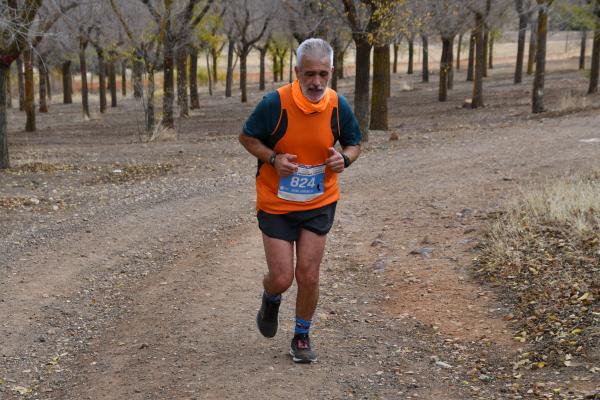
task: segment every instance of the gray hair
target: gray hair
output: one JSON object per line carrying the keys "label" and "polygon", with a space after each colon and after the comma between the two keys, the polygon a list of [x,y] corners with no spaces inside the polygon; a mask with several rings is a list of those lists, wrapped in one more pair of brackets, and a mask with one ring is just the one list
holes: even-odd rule
{"label": "gray hair", "polygon": [[328,57],[330,61],[330,67],[333,67],[333,57],[334,55],[333,50],[329,43],[322,39],[316,38],[309,38],[302,42],[298,47],[296,51],[297,57],[296,65],[300,70],[300,64],[302,59],[304,55],[309,55],[315,57],[321,57],[323,58]]}

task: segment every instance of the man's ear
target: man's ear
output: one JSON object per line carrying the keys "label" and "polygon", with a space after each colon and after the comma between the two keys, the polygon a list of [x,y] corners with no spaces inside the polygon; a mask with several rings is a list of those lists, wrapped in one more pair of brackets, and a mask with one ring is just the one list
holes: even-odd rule
{"label": "man's ear", "polygon": [[294,66],[294,70],[297,78],[299,79],[299,71],[298,66]]}

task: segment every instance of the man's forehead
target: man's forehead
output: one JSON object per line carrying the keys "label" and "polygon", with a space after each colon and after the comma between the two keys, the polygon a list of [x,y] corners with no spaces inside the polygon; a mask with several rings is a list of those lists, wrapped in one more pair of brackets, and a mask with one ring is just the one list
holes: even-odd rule
{"label": "man's forehead", "polygon": [[330,69],[330,60],[328,56],[320,57],[322,56],[315,56],[307,54],[302,57],[300,64],[302,69],[309,69],[313,70]]}

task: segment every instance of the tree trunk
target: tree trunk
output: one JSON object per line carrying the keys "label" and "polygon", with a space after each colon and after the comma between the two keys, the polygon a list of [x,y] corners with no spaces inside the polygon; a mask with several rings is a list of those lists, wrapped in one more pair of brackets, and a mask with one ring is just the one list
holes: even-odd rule
{"label": "tree trunk", "polygon": [[529,47],[528,61],[527,66],[527,75],[533,75],[534,67],[536,56],[537,43],[536,42],[537,38],[536,35],[537,29],[537,25],[536,21],[530,21],[531,27]]}
{"label": "tree trunk", "polygon": [[391,97],[391,75],[390,54],[390,48],[389,44],[385,46],[387,47],[386,61],[384,65],[385,67],[385,81],[386,97],[389,98]]}
{"label": "tree trunk", "polygon": [[170,23],[171,22],[167,21],[166,38],[164,45],[163,56],[164,79],[163,92],[164,92],[163,99],[163,112],[162,125],[168,129],[174,129],[174,45],[171,32]]}
{"label": "tree trunk", "polygon": [[579,70],[584,70],[585,68],[586,45],[587,39],[587,32],[585,29],[581,31],[581,42],[580,47],[579,66]]}
{"label": "tree trunk", "polygon": [[340,50],[336,56],[337,62],[337,77],[340,81],[341,80],[345,78],[344,71],[344,64],[345,52],[344,50]]}
{"label": "tree trunk", "polygon": [[439,88],[438,99],[441,103],[447,100],[448,88],[449,73],[450,67],[448,64],[450,59],[449,52],[450,54],[451,39],[442,37],[442,51],[440,65],[439,84]]}
{"label": "tree trunk", "polygon": [[84,117],[90,118],[88,95],[87,72],[87,67],[85,55],[85,49],[88,45],[80,43],[79,57],[80,63],[81,83],[81,87],[82,105]]}
{"label": "tree trunk", "polygon": [[240,82],[241,98],[241,102],[243,103],[247,102],[247,84],[246,80],[247,74],[247,57],[250,49],[243,48],[240,54]]}
{"label": "tree trunk", "polygon": [[598,85],[600,69],[600,1],[597,0],[596,19],[596,28],[594,33],[593,46],[592,50],[590,76],[590,81],[588,90],[588,94],[597,93],[598,91]]}
{"label": "tree trunk", "polygon": [[190,109],[200,109],[199,102],[198,90],[197,77],[198,55],[198,51],[196,47],[192,46],[190,49]]}
{"label": "tree trunk", "polygon": [[231,97],[232,93],[233,77],[233,60],[234,48],[235,42],[231,38],[228,43],[227,69],[226,76],[226,84],[225,97]]}
{"label": "tree trunk", "polygon": [[212,60],[212,64],[213,82],[218,82],[218,61],[219,51],[215,48],[217,47],[212,47],[211,50]]}
{"label": "tree trunk", "polygon": [[207,71],[208,85],[209,95],[211,96],[213,95],[212,82],[212,78],[210,64],[210,56],[208,50],[206,53],[206,67]]}
{"label": "tree trunk", "polygon": [[355,83],[354,106],[354,110],[364,142],[368,142],[369,112],[370,60],[371,46],[367,38],[356,40],[356,64]]}
{"label": "tree trunk", "polygon": [[99,86],[99,90],[100,112],[105,113],[107,108],[106,89],[106,78],[105,74],[106,70],[104,51],[101,47],[96,49],[98,60],[98,64]]}
{"label": "tree trunk", "polygon": [[260,69],[259,90],[264,92],[265,88],[265,68],[266,70],[265,61],[267,51],[267,47],[266,46],[261,49],[259,49],[260,57]]}
{"label": "tree trunk", "polygon": [[150,133],[153,132],[155,125],[155,106],[154,102],[155,88],[155,75],[153,69],[150,69],[147,71],[148,75],[148,89],[146,94],[146,98],[145,119],[146,125],[145,123],[146,132]]}
{"label": "tree trunk", "polygon": [[52,88],[51,84],[50,71],[46,69],[45,76],[47,91],[47,96],[48,102],[51,102],[52,98]]}
{"label": "tree trunk", "polygon": [[470,36],[469,44],[468,65],[466,81],[473,81],[474,69],[475,50],[476,44],[476,38],[475,31],[473,30]]}
{"label": "tree trunk", "polygon": [[71,65],[71,61],[65,61],[62,65],[62,72],[63,94],[63,104],[72,104],[72,84]]}
{"label": "tree trunk", "polygon": [[450,38],[450,45],[447,56],[448,57],[447,61],[448,73],[448,80],[447,84],[449,90],[452,90],[454,85],[453,86],[454,80],[454,70],[453,66],[454,58],[454,37]]}
{"label": "tree trunk", "polygon": [[475,13],[475,27],[474,31],[475,41],[475,56],[473,93],[471,107],[476,108],[484,106],[483,95],[483,76],[485,60],[484,53],[484,40],[483,36],[484,22],[484,16],[480,13]]}
{"label": "tree trunk", "polygon": [[122,60],[121,63],[121,91],[122,97],[126,97],[127,95],[127,60]]}
{"label": "tree trunk", "polygon": [[396,74],[397,74],[398,57],[399,49],[399,44],[396,42],[394,42],[393,47],[393,73]]}
{"label": "tree trunk", "polygon": [[330,83],[330,87],[334,90],[338,90],[338,74],[337,76],[338,60],[337,53],[339,52],[340,48],[338,40],[334,38],[331,42],[331,45],[333,49],[334,54],[333,61],[333,66],[334,70],[331,79]]}
{"label": "tree trunk", "polygon": [[10,168],[8,147],[7,128],[6,92],[7,93],[6,85],[9,78],[9,71],[10,65],[0,64],[0,170]]}
{"label": "tree trunk", "polygon": [[408,41],[409,46],[408,49],[408,65],[407,74],[413,74],[414,53],[414,40],[411,36]]}
{"label": "tree trunk", "polygon": [[45,77],[47,73],[47,67],[42,58],[38,54],[37,58],[38,62],[38,67],[39,77],[38,81],[39,85],[39,113],[48,113],[47,98],[47,81]]}
{"label": "tree trunk", "polygon": [[484,24],[484,28],[483,44],[484,48],[483,49],[484,53],[483,55],[484,59],[483,60],[484,62],[483,77],[488,77],[488,69],[489,47],[489,38],[490,36],[488,27]]}
{"label": "tree trunk", "polygon": [[111,61],[108,65],[109,77],[109,83],[111,99],[111,107],[113,108],[117,107],[117,93],[116,72],[116,68],[115,61]]}
{"label": "tree trunk", "polygon": [[541,4],[538,14],[537,42],[536,63],[535,75],[532,94],[532,113],[540,113],[544,111],[544,92],[545,74],[546,44],[548,20],[548,8],[547,4]]}
{"label": "tree trunk", "polygon": [[188,90],[187,61],[187,50],[183,46],[178,49],[177,54],[177,101],[179,108],[179,114],[180,118],[189,117]]}
{"label": "tree trunk", "polygon": [[279,81],[283,81],[284,79],[284,70],[285,56],[287,53],[287,52],[279,58],[279,72],[280,74],[279,79],[280,77]]}
{"label": "tree trunk", "polygon": [[141,59],[135,58],[133,62],[132,73],[133,86],[134,98],[139,99],[143,98],[143,79],[144,65]]}
{"label": "tree trunk", "polygon": [[17,71],[18,88],[19,100],[19,110],[24,112],[25,108],[25,98],[24,79],[23,56],[20,54],[16,61]]}
{"label": "tree trunk", "polygon": [[271,54],[271,62],[273,65],[273,83],[277,82],[277,81],[279,78],[279,62],[275,53]]}
{"label": "tree trunk", "polygon": [[493,53],[494,43],[494,39],[493,35],[490,35],[489,42],[489,46],[488,63],[488,67],[489,69],[493,69]]}
{"label": "tree trunk", "polygon": [[517,84],[522,82],[524,55],[526,37],[527,25],[527,16],[524,12],[519,17],[518,45],[517,48],[517,55],[515,71],[514,79],[514,83]]}
{"label": "tree trunk", "polygon": [[373,90],[371,102],[371,110],[370,129],[377,130],[388,130],[388,106],[387,83],[389,79],[389,45],[379,46],[374,48],[373,65]]}
{"label": "tree trunk", "polygon": [[10,66],[6,69],[8,69],[6,80],[5,79],[6,85],[6,108],[13,108],[12,99],[11,76],[10,75]]}
{"label": "tree trunk", "polygon": [[462,32],[459,36],[459,38],[457,48],[456,66],[456,70],[459,71],[460,71],[461,63],[461,54],[463,38],[463,34]]}
{"label": "tree trunk", "polygon": [[25,70],[24,74],[25,80],[25,101],[24,106],[26,114],[26,125],[25,130],[28,132],[32,132],[36,131],[36,121],[34,100],[34,88],[33,65],[33,59],[32,61],[33,53],[31,47],[27,47],[23,53],[23,59]]}
{"label": "tree trunk", "polygon": [[293,57],[294,53],[293,48],[294,47],[290,46],[290,50],[289,67],[289,80],[288,78],[289,83],[292,83],[293,81]]}
{"label": "tree trunk", "polygon": [[422,35],[422,81],[425,82],[429,82],[429,75],[428,48],[428,39],[427,35]]}

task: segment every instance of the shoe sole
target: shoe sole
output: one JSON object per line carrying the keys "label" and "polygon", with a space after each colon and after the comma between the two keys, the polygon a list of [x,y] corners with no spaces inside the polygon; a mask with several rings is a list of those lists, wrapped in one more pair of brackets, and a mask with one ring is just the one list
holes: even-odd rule
{"label": "shoe sole", "polygon": [[293,350],[290,350],[289,354],[292,356],[292,360],[296,363],[307,364],[312,363],[317,361],[317,360],[316,356],[314,359],[307,359],[297,358]]}

